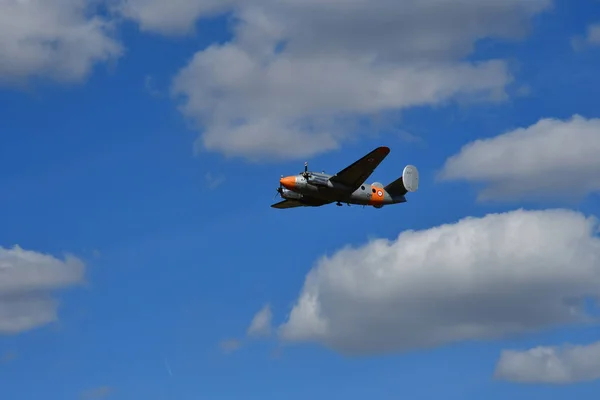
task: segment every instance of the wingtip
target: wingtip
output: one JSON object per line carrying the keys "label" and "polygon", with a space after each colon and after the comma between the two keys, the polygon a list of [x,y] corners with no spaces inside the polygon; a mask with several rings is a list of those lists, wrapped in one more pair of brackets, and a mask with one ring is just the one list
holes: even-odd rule
{"label": "wingtip", "polygon": [[390,148],[387,146],[381,146],[376,149],[381,153],[388,154],[390,152]]}

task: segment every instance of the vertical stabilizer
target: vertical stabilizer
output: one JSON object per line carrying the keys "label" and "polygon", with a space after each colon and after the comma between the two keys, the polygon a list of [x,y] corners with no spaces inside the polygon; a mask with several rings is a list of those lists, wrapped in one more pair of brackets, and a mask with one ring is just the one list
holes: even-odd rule
{"label": "vertical stabilizer", "polygon": [[386,186],[385,189],[390,195],[395,196],[400,196],[404,195],[409,192],[417,192],[419,185],[419,174],[418,170],[415,166],[411,165],[407,165],[404,169],[401,177]]}

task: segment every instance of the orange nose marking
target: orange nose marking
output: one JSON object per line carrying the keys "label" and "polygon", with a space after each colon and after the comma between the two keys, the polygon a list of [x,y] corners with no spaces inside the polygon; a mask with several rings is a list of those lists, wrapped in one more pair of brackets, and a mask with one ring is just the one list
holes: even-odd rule
{"label": "orange nose marking", "polygon": [[280,182],[282,186],[288,189],[292,189],[295,187],[296,179],[296,178],[292,176],[288,176],[280,179]]}

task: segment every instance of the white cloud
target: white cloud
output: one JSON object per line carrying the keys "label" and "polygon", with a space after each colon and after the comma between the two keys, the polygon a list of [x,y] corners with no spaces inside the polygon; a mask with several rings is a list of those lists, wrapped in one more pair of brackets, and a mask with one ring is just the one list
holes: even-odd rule
{"label": "white cloud", "polygon": [[108,61],[121,55],[123,49],[110,35],[112,24],[94,13],[93,6],[97,6],[97,1],[75,0],[1,0],[0,5],[0,83],[20,83],[31,77],[40,77],[49,78],[62,82],[74,82],[84,79],[96,63]]}
{"label": "white cloud", "polygon": [[596,221],[576,212],[561,209],[541,211],[519,210],[501,214],[491,214],[481,218],[466,218],[458,222],[420,231],[404,231],[394,240],[378,239],[358,248],[343,248],[330,257],[323,257],[308,275],[300,295],[287,320],[278,330],[283,340],[317,342],[341,352],[351,354],[389,352],[436,346],[456,341],[493,339],[512,334],[529,332],[561,324],[589,322],[590,318],[582,305],[587,296],[600,296],[600,238],[594,235],[597,230]]}
{"label": "white cloud", "polygon": [[78,259],[72,256],[68,256],[62,261],[52,256],[22,249],[18,245],[9,250],[0,246],[0,333],[13,334],[25,331],[56,321],[58,304],[52,297],[52,291],[82,283],[84,275],[84,264]]}
{"label": "white cloud", "polygon": [[[264,157],[297,158],[333,149],[356,132],[356,118],[390,112],[409,107],[442,104],[453,99],[500,100],[505,97],[504,88],[512,79],[503,60],[489,60],[473,63],[464,60],[477,40],[490,36],[511,39],[521,39],[527,32],[529,18],[550,6],[550,0],[519,1],[515,0],[485,2],[470,0],[451,4],[441,0],[412,1],[384,0],[349,0],[342,2],[331,0],[257,0],[232,4],[236,22],[233,41],[199,51],[174,79],[172,93],[182,100],[181,111],[205,130],[199,140],[199,146],[231,156],[241,156],[253,159]],[[191,2],[181,2],[179,10],[186,9]]]}
{"label": "white cloud", "polygon": [[139,25],[141,30],[147,32],[156,32],[167,35],[184,35],[194,32],[194,26],[197,19],[201,17],[206,17],[218,14],[228,9],[233,0],[120,0],[116,0],[116,5],[113,9],[125,17],[136,21]]}
{"label": "white cloud", "polygon": [[486,187],[479,194],[479,199],[510,199],[538,195],[569,196],[580,196],[600,190],[600,119],[586,119],[578,114],[567,120],[542,119],[533,125],[502,134],[493,138],[474,141],[464,146],[459,153],[449,158],[446,162],[440,176],[444,180],[465,180],[484,183]]}
{"label": "white cloud", "polygon": [[600,379],[600,341],[586,346],[579,346],[567,345],[559,347],[545,347],[541,346],[524,351],[508,350],[503,351],[496,367],[495,376],[498,379],[523,383],[569,384]]}
{"label": "white cloud", "polygon": [[258,312],[254,316],[248,329],[247,330],[247,334],[250,336],[269,336],[271,332],[271,326],[272,314],[269,303]]}

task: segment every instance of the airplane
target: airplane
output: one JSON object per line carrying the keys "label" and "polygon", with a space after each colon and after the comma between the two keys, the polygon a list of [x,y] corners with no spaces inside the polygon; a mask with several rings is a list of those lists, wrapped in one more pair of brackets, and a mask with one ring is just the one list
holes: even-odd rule
{"label": "airplane", "polygon": [[412,165],[405,166],[402,176],[385,186],[378,182],[370,184],[365,183],[368,178],[391,151],[388,147],[382,146],[375,149],[360,159],[333,175],[308,171],[308,162],[304,166],[304,171],[296,175],[281,177],[277,191],[283,200],[270,206],[274,208],[281,209],[300,207],[318,207],[335,202],[337,206],[342,206],[342,203],[369,206],[379,209],[386,205],[402,203],[407,201],[405,195],[409,192],[414,192],[418,189],[419,181],[419,174],[417,168]]}

